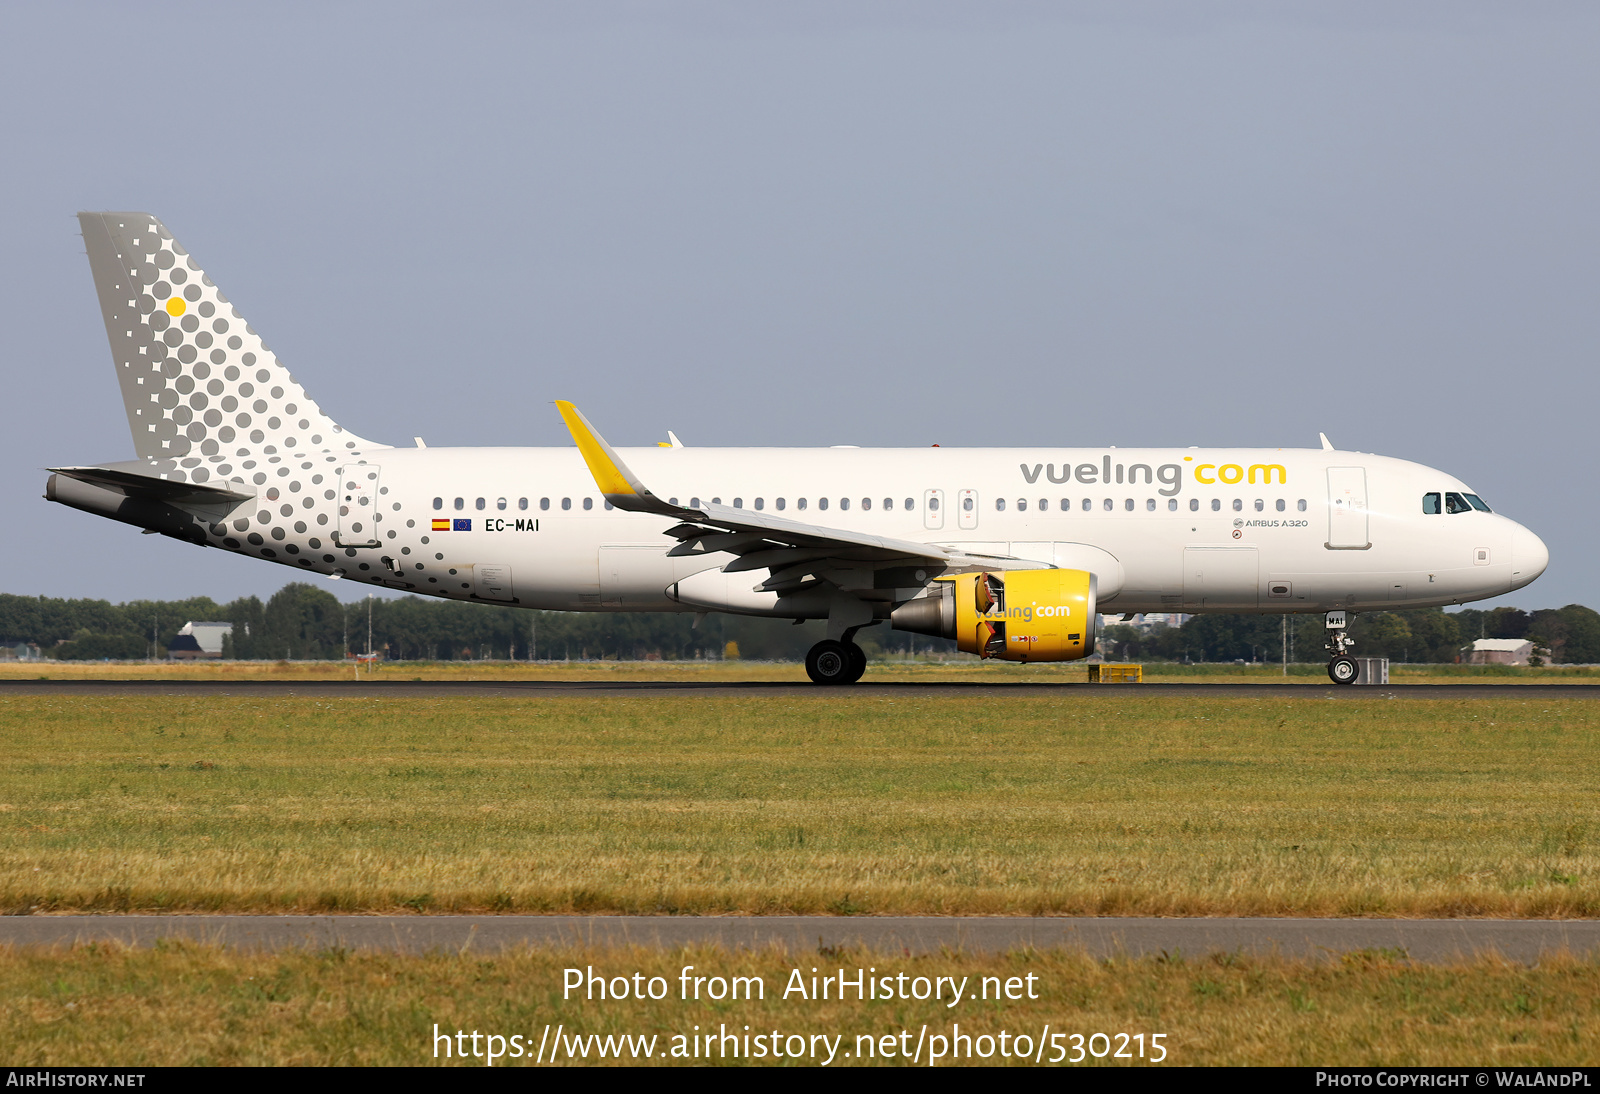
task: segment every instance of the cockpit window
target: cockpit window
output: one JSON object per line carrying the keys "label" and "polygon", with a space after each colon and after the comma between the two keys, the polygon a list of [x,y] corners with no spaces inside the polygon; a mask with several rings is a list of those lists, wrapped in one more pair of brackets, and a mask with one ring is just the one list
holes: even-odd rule
{"label": "cockpit window", "polygon": [[1423,494],[1422,510],[1425,515],[1438,515],[1441,511],[1441,495],[1437,492],[1431,492]]}
{"label": "cockpit window", "polygon": [[1490,508],[1481,498],[1474,494],[1469,493],[1464,496],[1474,509],[1483,512],[1492,512]]}
{"label": "cockpit window", "polygon": [[1472,507],[1461,493],[1454,492],[1447,492],[1445,496],[1446,512],[1450,514],[1458,514],[1472,511]]}

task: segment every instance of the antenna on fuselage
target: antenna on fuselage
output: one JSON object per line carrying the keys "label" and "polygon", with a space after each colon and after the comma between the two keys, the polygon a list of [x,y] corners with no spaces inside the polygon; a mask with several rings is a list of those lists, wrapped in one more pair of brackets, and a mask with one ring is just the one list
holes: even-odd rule
{"label": "antenna on fuselage", "polygon": [[1322,449],[1326,451],[1336,451],[1335,447],[1329,440],[1325,433],[1319,431],[1319,437]]}

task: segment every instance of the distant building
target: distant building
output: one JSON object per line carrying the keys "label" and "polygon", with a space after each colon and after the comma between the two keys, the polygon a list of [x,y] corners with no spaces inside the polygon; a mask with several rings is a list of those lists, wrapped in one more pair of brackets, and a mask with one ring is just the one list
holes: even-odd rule
{"label": "distant building", "polygon": [[1530,641],[1522,639],[1479,639],[1465,650],[1464,662],[1470,664],[1490,664],[1527,665],[1534,651],[1534,644]]}
{"label": "distant building", "polygon": [[167,658],[180,660],[221,659],[224,638],[231,634],[233,624],[225,622],[190,621],[183,626],[168,647]]}
{"label": "distant building", "polygon": [[23,642],[19,643],[8,643],[0,646],[0,661],[36,661],[41,659],[40,647],[32,643]]}

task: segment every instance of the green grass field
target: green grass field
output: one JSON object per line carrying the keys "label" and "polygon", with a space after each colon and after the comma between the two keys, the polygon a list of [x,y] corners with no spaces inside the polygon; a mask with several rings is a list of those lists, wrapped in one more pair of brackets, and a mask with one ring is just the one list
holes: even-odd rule
{"label": "green grass field", "polygon": [[[1600,1063],[1600,965],[1560,959],[1530,969],[1486,959],[1451,967],[1416,966],[1393,953],[1356,953],[1323,965],[1231,957],[1191,961],[1175,958],[1098,961],[1067,952],[912,957],[880,952],[809,953],[620,950],[411,957],[336,952],[263,955],[176,944],[142,952],[102,946],[0,953],[0,1038],[11,1066],[300,1065],[484,1064],[484,1058],[435,1057],[434,1028],[521,1036],[520,1057],[500,1059],[502,1067],[532,1064],[546,1024],[568,1044],[593,1035],[654,1036],[655,1063],[706,1062],[665,1056],[699,1031],[779,1032],[786,1047],[792,1035],[836,1037],[834,1065],[907,1063],[901,1056],[861,1058],[865,1042],[907,1031],[906,1055],[923,1028],[950,1041],[956,1032],[990,1037],[989,1059],[944,1057],[939,1063],[1017,1064],[998,1051],[998,1033],[1028,1035],[1045,1061],[1138,1065],[1136,1034],[1150,1061],[1158,1033],[1171,1065],[1571,1065]],[[953,1009],[938,1001],[802,1001],[779,994],[796,967],[830,972],[864,967],[916,976],[969,976],[975,994],[982,977],[1034,977],[1035,1000],[970,1000]],[[766,998],[758,1001],[594,1001],[562,998],[563,968],[592,966],[599,972],[660,975],[676,993],[680,968],[763,978]],[[592,1041],[581,1063],[631,1063],[632,1057],[600,1059]],[[1039,1045],[1046,1026],[1062,1035],[1054,1052]],[[1127,1041],[1095,1040],[1096,1033],[1129,1034]],[[766,1056],[727,1063],[791,1063]]]}
{"label": "green grass field", "polygon": [[1600,915],[1600,703],[1529,696],[1514,687],[1491,699],[1164,697],[1125,687],[994,698],[854,690],[781,697],[711,696],[385,698],[0,696],[0,908],[15,913],[95,911],[414,911],[1485,916],[1575,917]]}
{"label": "green grass field", "polygon": [[[142,662],[100,662],[66,661],[0,662],[0,681],[264,681],[461,682],[490,681],[609,682],[806,682],[804,667],[798,663],[751,661],[619,661],[531,662],[485,661],[381,662],[371,669],[334,661]],[[871,663],[865,681],[874,682],[1079,683],[1087,678],[1085,663],[1025,664],[977,660],[962,654],[951,658],[885,658]],[[1419,664],[1390,666],[1392,683],[1547,683],[1600,684],[1600,670],[1587,666],[1522,667]],[[1329,685],[1323,663],[1276,665],[1148,663],[1143,670],[1149,682],[1282,683]]]}

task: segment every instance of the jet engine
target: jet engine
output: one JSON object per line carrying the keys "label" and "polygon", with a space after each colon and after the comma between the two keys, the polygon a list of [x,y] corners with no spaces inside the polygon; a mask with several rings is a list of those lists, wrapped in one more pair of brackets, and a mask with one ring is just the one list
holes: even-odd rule
{"label": "jet engine", "polygon": [[1080,570],[1043,569],[1002,572],[977,572],[936,579],[926,595],[900,605],[891,613],[892,628],[956,640],[961,651],[1011,661],[1071,661],[1094,652],[1098,618],[1095,574]]}

